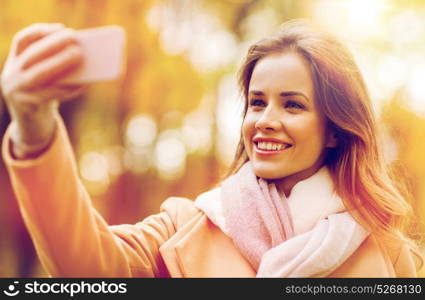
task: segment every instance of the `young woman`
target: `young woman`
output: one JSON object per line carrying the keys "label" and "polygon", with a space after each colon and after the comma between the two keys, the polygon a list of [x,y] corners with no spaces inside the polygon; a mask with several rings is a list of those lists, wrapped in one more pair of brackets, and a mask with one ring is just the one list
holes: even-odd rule
{"label": "young woman", "polygon": [[78,67],[83,56],[73,37],[72,31],[56,24],[35,24],[17,34],[2,76],[2,89],[13,120],[4,138],[3,153],[23,215],[43,265],[51,276],[93,276],[218,277],[414,277],[423,260],[403,233],[405,222],[409,220],[411,209],[390,178],[378,144],[376,125],[367,91],[360,73],[348,51],[333,38],[302,21],[293,21],[285,24],[277,34],[258,42],[250,48],[240,73],[240,82],[245,99],[244,119],[237,154],[226,179],[218,187],[199,196],[194,202],[184,198],[169,198],[161,205],[161,212],[133,225],[109,226],[94,209],[78,175],[74,158],[65,129],[53,100],[76,92],[81,87],[64,87],[56,83],[64,73]]}

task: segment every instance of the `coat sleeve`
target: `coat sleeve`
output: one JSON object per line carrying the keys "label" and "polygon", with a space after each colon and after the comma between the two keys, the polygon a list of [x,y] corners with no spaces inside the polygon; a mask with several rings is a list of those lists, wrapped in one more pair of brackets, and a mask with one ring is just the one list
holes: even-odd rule
{"label": "coat sleeve", "polygon": [[168,273],[160,254],[158,248],[174,234],[178,211],[176,198],[165,201],[159,214],[153,215],[134,225],[109,226],[92,205],[90,197],[79,178],[72,149],[62,120],[58,116],[57,127],[54,139],[48,150],[36,159],[16,160],[10,155],[10,126],[5,134],[3,142],[3,157],[7,166],[20,209],[42,264],[49,274],[54,277],[167,277]]}

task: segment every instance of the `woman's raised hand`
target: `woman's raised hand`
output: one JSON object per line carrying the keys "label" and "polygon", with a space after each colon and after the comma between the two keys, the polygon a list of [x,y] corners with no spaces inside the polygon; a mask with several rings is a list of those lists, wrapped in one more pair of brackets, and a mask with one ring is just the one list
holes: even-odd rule
{"label": "woman's raised hand", "polygon": [[54,116],[57,109],[56,100],[62,100],[70,98],[82,90],[83,86],[73,86],[60,84],[60,80],[81,65],[83,58],[81,49],[75,39],[75,34],[73,30],[66,28],[61,24],[40,24],[31,25],[16,34],[13,40],[8,58],[1,76],[1,88],[14,125],[11,136],[13,146],[12,151],[17,158],[24,158],[38,153],[47,147],[53,136],[55,128],[55,120]]}

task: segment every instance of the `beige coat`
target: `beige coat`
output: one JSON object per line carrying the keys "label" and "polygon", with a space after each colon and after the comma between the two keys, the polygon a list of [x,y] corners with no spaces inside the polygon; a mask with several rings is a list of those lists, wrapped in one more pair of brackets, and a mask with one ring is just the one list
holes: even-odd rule
{"label": "beige coat", "polygon": [[[59,129],[52,145],[42,156],[32,160],[16,160],[11,157],[10,150],[9,129],[4,138],[3,154],[24,219],[34,242],[39,258],[49,274],[55,277],[204,277],[254,277],[255,272],[230,239],[187,199],[179,198],[170,198],[163,203],[160,214],[153,215],[134,225],[108,226],[102,217],[93,209],[89,196],[78,177],[75,161],[63,124],[59,120]],[[370,235],[349,259],[329,276],[334,277],[415,277],[417,269],[422,265],[421,255],[416,254],[406,245],[391,245],[382,250],[374,237]]]}

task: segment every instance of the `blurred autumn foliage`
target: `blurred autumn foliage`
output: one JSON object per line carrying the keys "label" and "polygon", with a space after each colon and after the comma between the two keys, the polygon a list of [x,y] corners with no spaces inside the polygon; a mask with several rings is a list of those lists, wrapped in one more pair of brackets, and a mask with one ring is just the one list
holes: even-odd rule
{"label": "blurred autumn foliage", "polygon": [[[316,1],[266,0],[90,0],[1,0],[0,5],[0,64],[4,64],[13,34],[34,22],[59,22],[76,29],[115,24],[125,27],[127,35],[126,75],[118,81],[93,84],[79,98],[61,105],[61,112],[69,132],[82,179],[92,197],[94,205],[110,224],[134,223],[157,211],[161,202],[170,196],[184,196],[192,199],[218,182],[232,158],[239,135],[241,104],[236,82],[236,71],[250,44],[278,29],[279,24],[294,18],[310,18],[338,36],[350,47],[363,72],[385,133],[384,140],[389,163],[398,164],[404,171],[399,180],[406,178],[412,192],[412,204],[419,218],[415,236],[423,237],[425,214],[425,80],[425,5],[422,1],[381,0],[320,0]],[[0,177],[0,277],[18,277],[47,276],[39,264],[19,213],[5,168],[1,164]],[[1,134],[5,130],[10,120],[2,103]]]}

